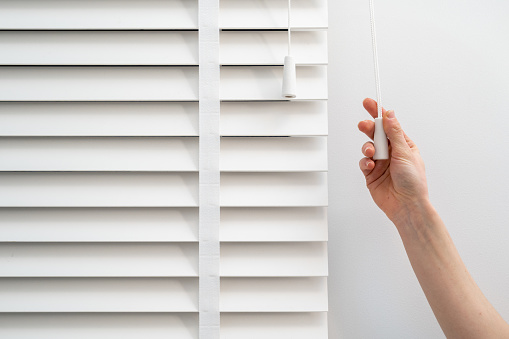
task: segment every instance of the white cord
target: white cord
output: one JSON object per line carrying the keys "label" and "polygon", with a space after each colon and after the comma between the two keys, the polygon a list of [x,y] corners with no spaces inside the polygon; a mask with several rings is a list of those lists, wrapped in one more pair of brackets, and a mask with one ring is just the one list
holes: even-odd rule
{"label": "white cord", "polygon": [[371,25],[372,45],[374,62],[375,72],[376,85],[377,97],[378,118],[382,118],[382,100],[381,93],[380,76],[379,71],[378,54],[377,50],[376,31],[375,22],[374,5],[374,1],[370,0],[370,15]]}
{"label": "white cord", "polygon": [[288,0],[288,56],[291,56],[291,0]]}

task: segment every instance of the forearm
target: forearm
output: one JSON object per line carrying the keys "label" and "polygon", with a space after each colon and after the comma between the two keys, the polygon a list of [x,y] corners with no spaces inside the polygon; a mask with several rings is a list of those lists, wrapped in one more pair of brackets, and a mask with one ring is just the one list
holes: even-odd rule
{"label": "forearm", "polygon": [[394,222],[398,230],[415,273],[439,323],[448,338],[501,338],[509,337],[509,327],[487,300],[468,272],[451,239],[444,224],[432,206],[427,202],[410,207],[402,212]]}

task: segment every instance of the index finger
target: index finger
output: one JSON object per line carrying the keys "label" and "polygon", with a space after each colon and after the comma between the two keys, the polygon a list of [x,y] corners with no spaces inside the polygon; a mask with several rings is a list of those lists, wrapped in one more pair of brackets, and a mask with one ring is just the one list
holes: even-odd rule
{"label": "index finger", "polygon": [[[364,107],[373,118],[377,118],[378,116],[377,106],[377,102],[374,100],[370,98],[366,98],[365,100],[364,98],[363,105]],[[384,113],[387,111],[383,108],[382,107],[382,112]]]}

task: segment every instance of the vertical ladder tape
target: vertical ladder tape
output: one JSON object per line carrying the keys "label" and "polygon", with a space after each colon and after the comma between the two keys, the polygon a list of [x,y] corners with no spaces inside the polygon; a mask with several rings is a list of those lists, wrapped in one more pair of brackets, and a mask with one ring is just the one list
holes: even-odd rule
{"label": "vertical ladder tape", "polygon": [[220,251],[219,233],[220,211],[220,172],[219,167],[220,145],[220,96],[219,35],[219,0],[199,0],[199,339],[219,339],[220,333],[220,318],[219,305],[220,283],[219,269]]}

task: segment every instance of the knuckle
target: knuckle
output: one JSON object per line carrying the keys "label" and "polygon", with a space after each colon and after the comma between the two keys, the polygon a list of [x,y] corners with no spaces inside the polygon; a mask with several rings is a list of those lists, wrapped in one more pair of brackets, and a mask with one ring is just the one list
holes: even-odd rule
{"label": "knuckle", "polygon": [[400,124],[395,124],[391,126],[391,128],[393,132],[393,133],[398,134],[402,134],[403,132],[401,127]]}

